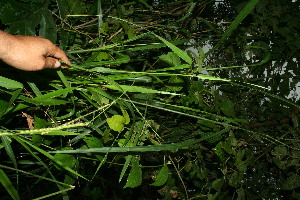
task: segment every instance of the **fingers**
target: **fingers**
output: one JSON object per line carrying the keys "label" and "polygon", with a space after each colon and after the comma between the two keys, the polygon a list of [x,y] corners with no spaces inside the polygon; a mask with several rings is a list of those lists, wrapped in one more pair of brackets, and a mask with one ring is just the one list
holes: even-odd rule
{"label": "fingers", "polygon": [[50,57],[46,57],[45,60],[44,68],[57,68],[61,66],[61,64],[57,59]]}
{"label": "fingers", "polygon": [[[7,50],[2,53],[0,51],[0,59],[12,66],[19,69],[27,71],[34,71],[41,70],[45,68],[57,68],[61,66],[60,60],[65,63],[71,64],[69,60],[64,51],[54,44],[49,40],[45,38],[37,36],[27,36],[17,35],[15,36],[4,33],[1,34],[3,35],[2,39],[4,41],[2,46],[5,46]],[[0,40],[1,43],[1,37]]]}
{"label": "fingers", "polygon": [[61,60],[66,63],[71,64],[68,58],[64,52],[65,51],[63,51],[58,47],[53,44],[54,46],[52,51],[49,52],[51,53],[47,56],[50,56],[58,59]]}

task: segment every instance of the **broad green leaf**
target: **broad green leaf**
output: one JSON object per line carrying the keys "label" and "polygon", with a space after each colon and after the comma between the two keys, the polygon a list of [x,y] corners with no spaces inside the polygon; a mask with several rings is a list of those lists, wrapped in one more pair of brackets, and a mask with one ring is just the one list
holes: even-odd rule
{"label": "broad green leaf", "polygon": [[23,88],[23,84],[14,80],[13,80],[0,76],[0,87],[3,87],[7,89],[19,89]]}
{"label": "broad green leaf", "polygon": [[291,175],[283,184],[283,189],[286,190],[292,190],[296,188],[300,187],[300,176],[297,174],[295,173]]}
{"label": "broad green leaf", "polygon": [[[70,168],[74,168],[75,165],[77,160],[76,159],[73,155],[67,154],[56,154],[53,156],[54,162],[54,163],[59,162],[63,163],[63,166],[66,167]],[[70,147],[66,147],[62,149],[68,150],[73,148]],[[60,169],[60,167],[57,168]]]}
{"label": "broad green leaf", "polygon": [[245,191],[243,188],[240,188],[236,190],[236,191],[238,195],[237,200],[246,200],[246,196]]}
{"label": "broad green leaf", "polygon": [[103,60],[107,60],[110,59],[110,55],[106,52],[99,52],[95,54],[97,54],[97,55],[94,59],[93,61],[98,62]]}
{"label": "broad green leaf", "polygon": [[225,100],[221,102],[221,106],[220,108],[223,113],[227,116],[230,117],[234,117],[235,115],[235,109],[234,104],[231,100],[227,98],[226,100],[225,98]]}
{"label": "broad green leaf", "polygon": [[183,87],[185,84],[184,79],[181,77],[176,76],[172,76],[169,81],[168,83],[168,87],[167,85],[168,89],[170,89],[172,91],[176,92],[181,91]]}
{"label": "broad green leaf", "polygon": [[2,169],[0,169],[0,181],[2,185],[3,185],[6,190],[14,200],[20,200],[20,198],[15,188],[11,182],[10,180]]}
{"label": "broad green leaf", "polygon": [[179,57],[174,53],[172,52],[167,53],[169,54],[164,54],[160,56],[159,55],[159,59],[160,59],[166,62],[172,66],[180,66],[181,64]]}
{"label": "broad green leaf", "polygon": [[98,148],[103,147],[103,145],[100,139],[96,137],[87,137],[85,138],[84,139],[84,140],[89,148]]}
{"label": "broad green leaf", "polygon": [[113,117],[107,119],[107,122],[109,126],[112,130],[120,132],[124,130],[124,125],[126,121],[124,117],[120,115],[116,115],[112,116]]}
{"label": "broad green leaf", "polygon": [[6,31],[13,34],[24,35],[36,35],[37,29],[40,36],[50,39],[53,42],[55,42],[57,37],[57,32],[56,25],[53,18],[52,14],[46,5],[42,3],[32,3],[28,7],[28,3],[22,2],[18,2],[18,6],[13,5],[17,2],[12,1],[8,3],[0,10],[0,16],[2,23],[7,25],[8,27]]}
{"label": "broad green leaf", "polygon": [[224,182],[224,180],[222,179],[217,179],[212,182],[212,186],[216,191],[220,191]]}
{"label": "broad green leaf", "polygon": [[140,186],[142,182],[142,171],[139,165],[139,158],[133,158],[132,161],[132,166],[129,175],[127,179],[126,186],[125,184],[124,188],[134,188]]}
{"label": "broad green leaf", "polygon": [[135,145],[133,142],[129,141],[128,141],[125,139],[119,139],[118,141],[118,145],[121,147],[134,147]]}
{"label": "broad green leaf", "polygon": [[167,165],[166,163],[159,172],[156,178],[155,177],[155,182],[150,185],[156,186],[160,186],[164,185],[167,181],[169,176],[169,169]]}

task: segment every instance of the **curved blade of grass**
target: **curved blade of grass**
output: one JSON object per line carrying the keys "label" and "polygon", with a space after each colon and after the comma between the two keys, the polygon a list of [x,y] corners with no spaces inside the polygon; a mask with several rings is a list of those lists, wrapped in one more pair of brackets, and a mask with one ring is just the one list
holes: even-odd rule
{"label": "curved blade of grass", "polygon": [[56,90],[52,92],[47,92],[49,93],[33,98],[32,100],[38,101],[41,100],[48,100],[48,99],[56,97],[69,93],[69,92],[74,90],[78,88],[75,87],[71,87],[67,88]]}
{"label": "curved blade of grass", "polygon": [[[97,48],[82,50],[77,50],[69,51],[68,53],[72,54],[75,53],[79,53],[90,52],[103,50],[112,49],[114,47],[122,47],[123,44],[131,42],[139,39],[149,34],[151,34],[150,32],[146,32],[141,34],[124,41],[120,43],[113,44],[105,46],[104,46]],[[112,16],[107,16],[110,17]],[[111,17],[114,18],[116,17]]]}
{"label": "curved blade of grass", "polygon": [[[123,50],[120,50],[120,52],[125,51],[141,51],[145,50],[156,49],[164,47],[166,47],[166,44],[164,43],[151,43],[147,44],[135,44],[132,46],[136,46],[137,47],[127,48]],[[186,43],[189,41],[184,39],[185,40],[177,40],[170,42],[174,45],[179,45],[185,43]],[[125,45],[124,45],[125,47],[130,46],[132,45]]]}
{"label": "curved blade of grass", "polygon": [[25,171],[18,169],[16,169],[3,165],[0,164],[0,168],[8,169],[11,170],[25,174],[30,176],[39,178],[45,180],[58,184],[71,187],[72,185],[67,184],[56,180],[52,179],[42,176],[32,173],[28,172],[29,171]]}
{"label": "curved blade of grass", "polygon": [[22,90],[22,88],[18,88],[20,89],[17,89],[14,91],[10,93],[12,95],[8,103],[4,107],[0,108],[0,118],[4,115],[14,102],[19,96]]}
{"label": "curved blade of grass", "polygon": [[232,23],[222,36],[218,43],[210,50],[206,53],[206,56],[213,52],[214,50],[218,49],[227,38],[230,37],[233,32],[238,26],[245,18],[246,16],[250,14],[250,13],[260,1],[261,0],[251,0],[239,14]]}
{"label": "curved blade of grass", "polygon": [[55,192],[54,192],[50,194],[45,195],[37,198],[32,199],[34,200],[39,200],[54,196],[60,194],[66,193],[68,191],[75,189],[75,186],[71,186],[71,187]]}
{"label": "curved blade of grass", "polygon": [[17,164],[15,156],[9,140],[10,140],[8,136],[1,136],[1,139],[4,146],[7,154],[12,162],[15,168],[17,168]]}
{"label": "curved blade of grass", "polygon": [[189,17],[192,13],[192,12],[194,9],[196,5],[196,3],[194,2],[192,2],[187,12],[186,11],[186,15],[182,17],[182,18],[178,20],[178,22],[182,21]]}
{"label": "curved blade of grass", "polygon": [[[12,168],[7,166],[1,165],[0,163],[0,168],[3,168],[11,170],[18,172],[34,177],[48,181],[55,183],[58,185],[70,187],[65,190],[70,190],[75,188],[76,187],[62,182],[60,182],[56,180],[48,178],[43,176],[37,175],[36,174],[21,170]],[[66,192],[63,190],[61,190],[57,193],[62,193]],[[2,175],[0,172],[0,180],[2,176]],[[40,199],[42,199],[42,197],[37,198]],[[54,194],[52,193],[48,195]],[[44,195],[43,198],[45,197]]]}
{"label": "curved blade of grass", "polygon": [[19,98],[20,99],[28,103],[30,103],[36,105],[40,105],[44,106],[51,105],[61,105],[65,104],[70,103],[69,101],[54,99],[37,100],[30,98],[20,95]]}
{"label": "curved blade of grass", "polygon": [[0,169],[0,181],[2,185],[3,185],[6,190],[14,200],[20,200],[20,198],[18,194],[18,193],[13,185],[10,180],[2,169]]}
{"label": "curved blade of grass", "polygon": [[37,151],[45,156],[57,164],[64,169],[77,176],[82,178],[86,180],[89,180],[83,176],[75,171],[69,167],[64,165],[61,161],[56,160],[52,155],[40,148],[34,145],[28,141],[24,139],[18,137],[14,137],[15,140],[20,141],[21,141],[27,144]]}
{"label": "curved blade of grass", "polygon": [[260,62],[248,65],[240,66],[231,66],[227,67],[213,68],[205,68],[205,70],[210,71],[214,70],[227,69],[240,68],[249,67],[258,66],[263,64],[269,61],[270,57],[271,57],[271,53],[267,53],[264,59],[261,61]]}
{"label": "curved blade of grass", "polygon": [[0,87],[3,87],[7,89],[19,89],[23,88],[23,84],[14,80],[10,79],[0,76]]}
{"label": "curved blade of grass", "polygon": [[170,42],[159,36],[153,33],[152,34],[154,35],[159,39],[165,43],[172,51],[185,61],[190,65],[192,64],[192,59],[182,50],[174,45]]}
{"label": "curved blade of grass", "polygon": [[36,96],[41,96],[42,94],[38,88],[35,83],[31,82],[27,82],[28,84],[29,85]]}

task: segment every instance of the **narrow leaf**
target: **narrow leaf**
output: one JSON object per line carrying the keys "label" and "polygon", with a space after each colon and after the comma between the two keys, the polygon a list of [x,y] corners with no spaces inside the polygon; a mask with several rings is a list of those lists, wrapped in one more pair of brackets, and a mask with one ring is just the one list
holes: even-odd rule
{"label": "narrow leaf", "polygon": [[18,200],[20,199],[18,194],[16,190],[10,180],[2,169],[0,169],[0,181],[6,190],[14,200]]}
{"label": "narrow leaf", "polygon": [[125,160],[126,160],[124,164],[119,178],[119,182],[121,182],[122,179],[131,161],[133,156],[131,155],[127,155],[129,156],[126,156]]}
{"label": "narrow leaf", "polygon": [[239,14],[232,23],[222,36],[218,43],[212,49],[205,54],[208,55],[213,51],[221,46],[224,41],[230,36],[237,27],[245,18],[255,7],[260,1],[261,0],[251,0]]}
{"label": "narrow leaf", "polygon": [[163,38],[153,33],[154,35],[162,41],[176,54],[185,61],[189,64],[192,64],[192,60],[185,52],[174,45]]}
{"label": "narrow leaf", "polygon": [[14,80],[13,80],[0,76],[0,87],[3,87],[9,89],[18,89],[23,88],[23,84]]}

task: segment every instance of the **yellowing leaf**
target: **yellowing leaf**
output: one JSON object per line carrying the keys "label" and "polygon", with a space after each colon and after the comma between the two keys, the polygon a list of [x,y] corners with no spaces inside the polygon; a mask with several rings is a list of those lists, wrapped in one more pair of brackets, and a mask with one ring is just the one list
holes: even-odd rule
{"label": "yellowing leaf", "polygon": [[123,107],[120,107],[124,118],[125,120],[125,124],[129,124],[130,120],[128,113]]}
{"label": "yellowing leaf", "polygon": [[113,117],[107,119],[107,122],[109,126],[112,130],[120,132],[124,130],[124,125],[126,121],[124,117],[120,115],[116,115],[112,116]]}

